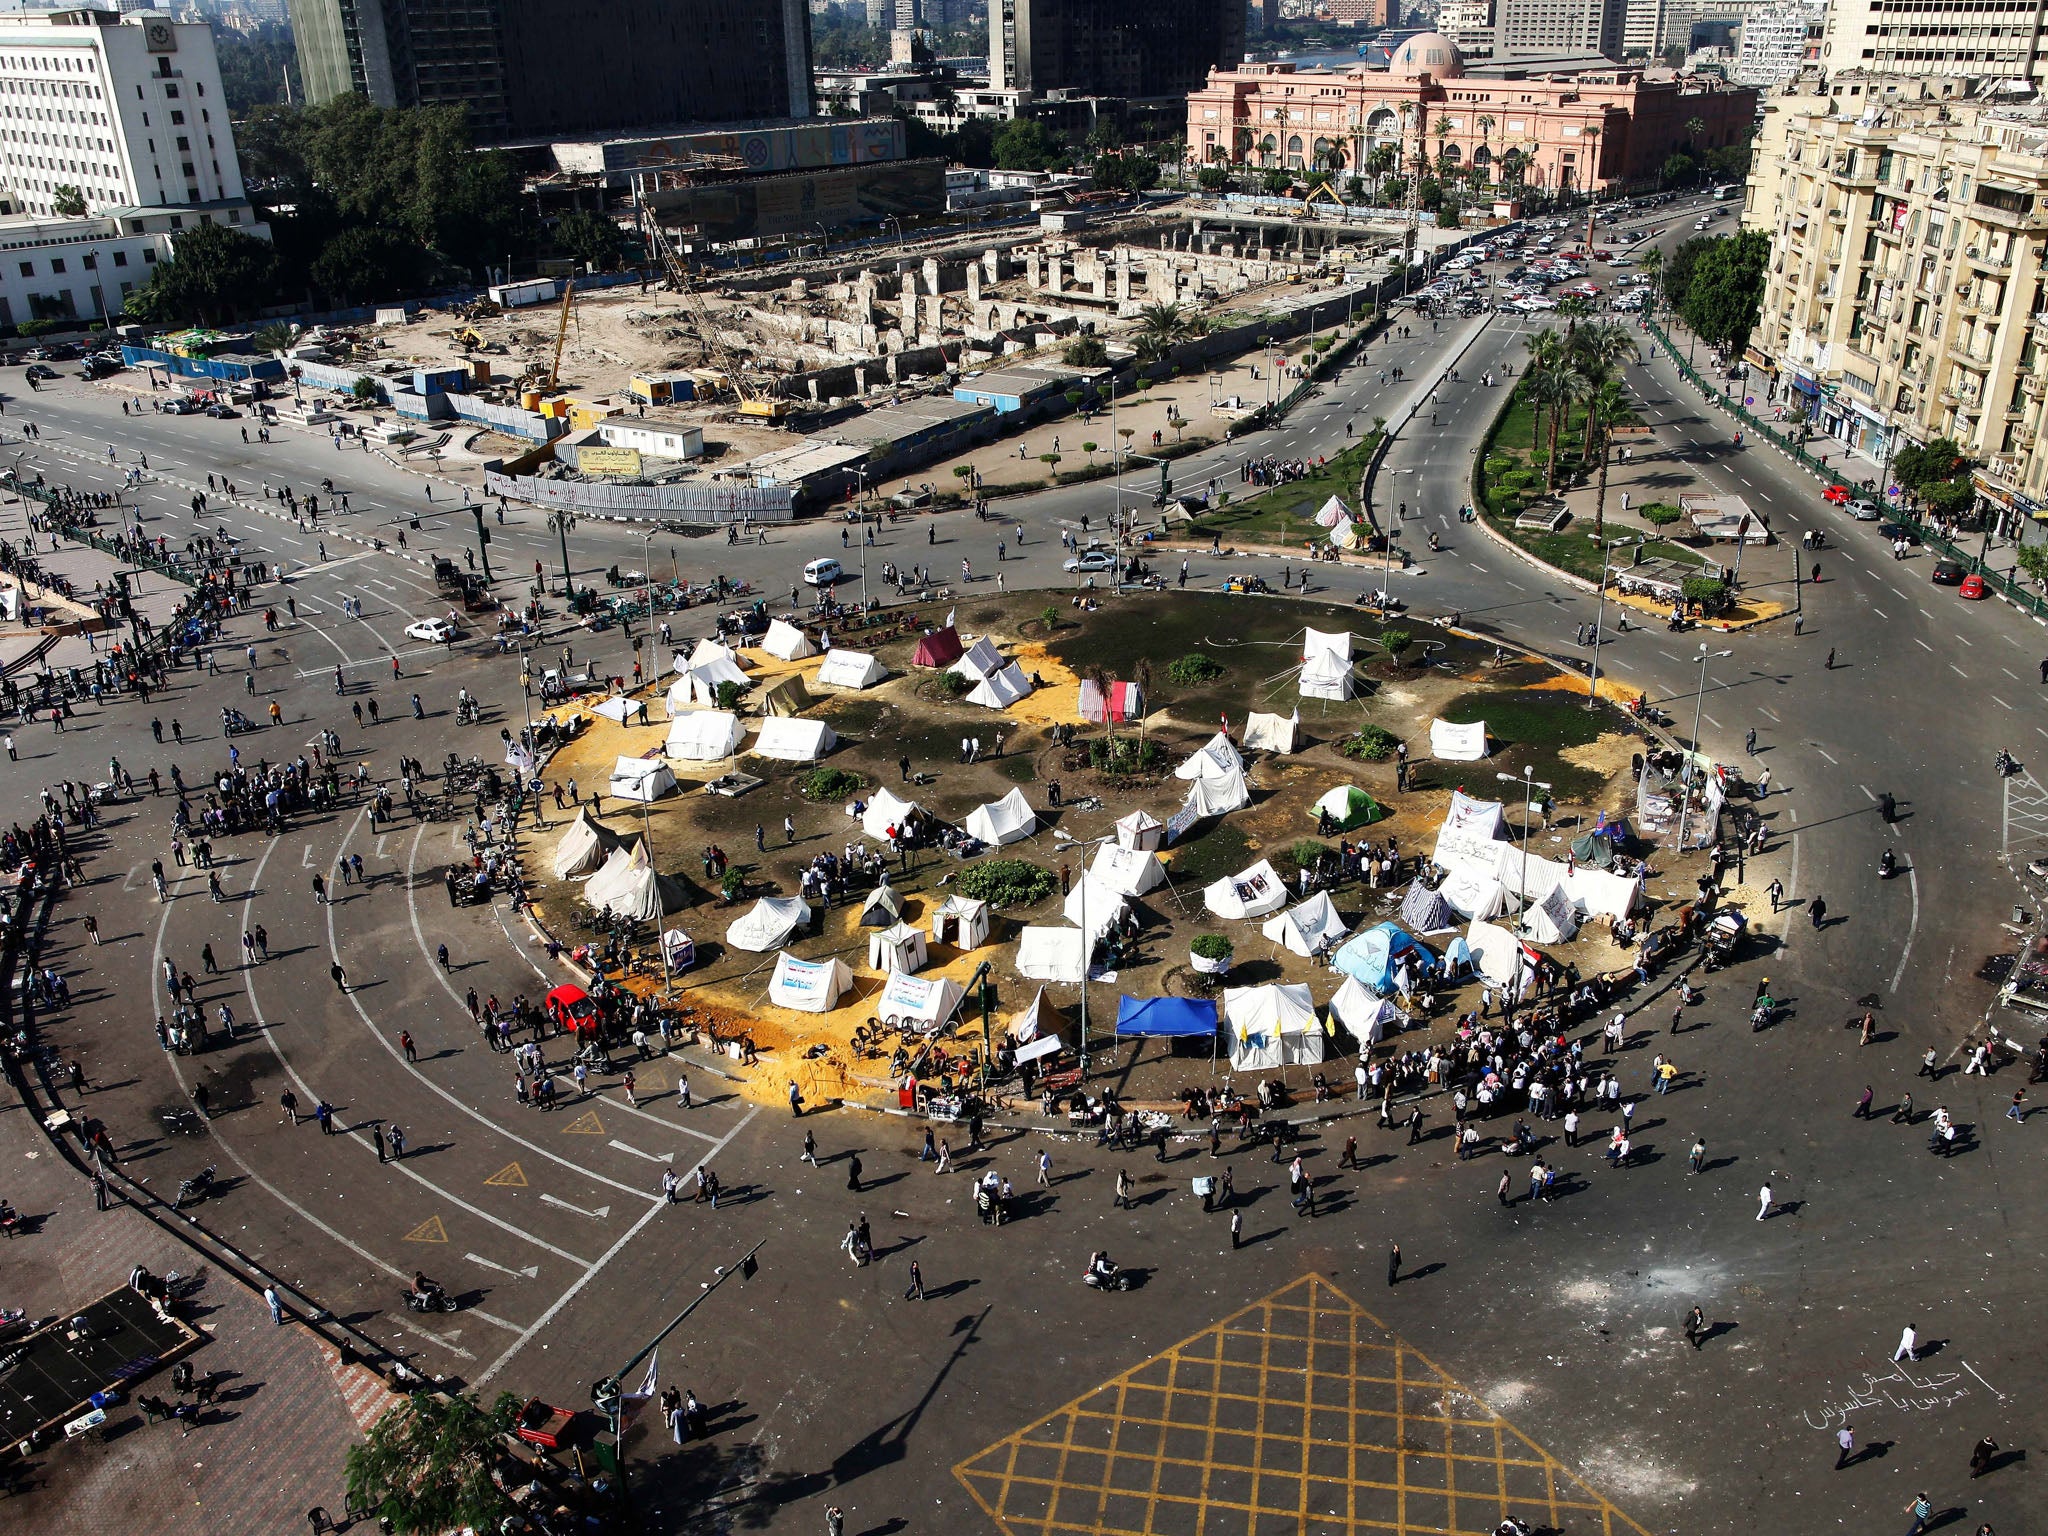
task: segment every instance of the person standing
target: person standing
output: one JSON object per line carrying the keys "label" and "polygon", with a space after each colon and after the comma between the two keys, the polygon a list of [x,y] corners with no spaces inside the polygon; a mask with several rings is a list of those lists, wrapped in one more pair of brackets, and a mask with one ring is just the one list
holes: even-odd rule
{"label": "person standing", "polygon": [[1994,1460],[1998,1456],[1999,1447],[1991,1437],[1985,1436],[1974,1446],[1970,1460],[1970,1475],[1973,1480],[1989,1471]]}
{"label": "person standing", "polygon": [[387,1148],[384,1133],[380,1123],[372,1126],[372,1136],[376,1157],[379,1164],[387,1162]]}
{"label": "person standing", "polygon": [[1130,1207],[1131,1180],[1127,1171],[1120,1169],[1116,1176],[1113,1199],[1113,1209],[1126,1209]]}
{"label": "person standing", "polygon": [[787,1096],[793,1117],[801,1117],[803,1110],[803,1098],[800,1088],[793,1078],[788,1085]]}
{"label": "person standing", "polygon": [[263,1299],[269,1311],[274,1326],[281,1325],[284,1321],[284,1314],[281,1301],[274,1287],[266,1285],[263,1292]]}
{"label": "person standing", "polygon": [[1243,1214],[1241,1208],[1233,1208],[1230,1215],[1229,1230],[1232,1250],[1236,1251],[1241,1247],[1242,1237]]}
{"label": "person standing", "polygon": [[396,1161],[401,1161],[404,1155],[406,1141],[405,1134],[400,1126],[394,1124],[389,1131],[388,1136],[392,1159]]}
{"label": "person standing", "polygon": [[1037,1162],[1037,1185],[1049,1189],[1053,1186],[1051,1176],[1052,1162],[1049,1151],[1041,1150]]}
{"label": "person standing", "polygon": [[1891,1359],[1894,1364],[1902,1359],[1911,1362],[1917,1361],[1917,1334],[1915,1326],[1909,1324],[1904,1328],[1898,1345]]}
{"label": "person standing", "polygon": [[807,1129],[805,1133],[800,1160],[808,1163],[816,1169],[818,1166],[815,1148],[815,1139],[811,1130]]}
{"label": "person standing", "polygon": [[853,1192],[860,1192],[861,1188],[860,1180],[862,1169],[861,1160],[857,1154],[848,1154],[848,1179],[847,1188]]}
{"label": "person standing", "polygon": [[1398,1284],[1402,1260],[1401,1251],[1398,1243],[1393,1243],[1390,1248],[1387,1271],[1387,1283],[1390,1288]]}
{"label": "person standing", "polygon": [[827,1536],[844,1536],[844,1512],[839,1506],[833,1505],[828,1507],[825,1513],[827,1532]]}
{"label": "person standing", "polygon": [[1702,1346],[1707,1327],[1702,1308],[1696,1305],[1689,1310],[1684,1323],[1685,1336],[1697,1352]]}
{"label": "person standing", "polygon": [[1772,1187],[1767,1181],[1761,1187],[1759,1191],[1759,1208],[1756,1220],[1760,1222],[1766,1218],[1770,1211],[1774,1198]]}

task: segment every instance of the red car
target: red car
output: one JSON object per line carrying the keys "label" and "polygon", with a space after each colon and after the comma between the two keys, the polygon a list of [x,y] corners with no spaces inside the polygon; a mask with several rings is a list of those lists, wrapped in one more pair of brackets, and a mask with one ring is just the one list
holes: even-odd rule
{"label": "red car", "polygon": [[1974,573],[1965,577],[1956,590],[1960,598],[1968,600],[1982,600],[1988,596],[1988,589],[1982,576]]}
{"label": "red car", "polygon": [[598,1022],[597,1009],[583,988],[565,983],[551,990],[544,999],[547,1014],[563,1033],[573,1033],[581,1039],[595,1038]]}
{"label": "red car", "polygon": [[1844,504],[1850,499],[1852,494],[1848,487],[1840,484],[1835,484],[1828,487],[1823,493],[1825,501],[1835,504]]}

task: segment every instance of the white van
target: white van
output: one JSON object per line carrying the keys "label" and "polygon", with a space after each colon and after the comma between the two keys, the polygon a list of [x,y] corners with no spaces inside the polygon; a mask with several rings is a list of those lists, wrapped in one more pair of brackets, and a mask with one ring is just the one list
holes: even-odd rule
{"label": "white van", "polygon": [[803,581],[815,587],[830,586],[840,579],[843,574],[841,563],[832,558],[821,558],[808,563],[803,569]]}

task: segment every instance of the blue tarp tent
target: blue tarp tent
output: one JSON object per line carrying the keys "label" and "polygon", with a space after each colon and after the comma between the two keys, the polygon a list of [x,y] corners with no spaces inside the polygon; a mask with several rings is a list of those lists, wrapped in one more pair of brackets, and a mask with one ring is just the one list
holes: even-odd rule
{"label": "blue tarp tent", "polygon": [[1217,1029],[1217,1011],[1215,1002],[1173,997],[1139,998],[1120,996],[1116,1032],[1119,1037],[1176,1037],[1213,1036]]}
{"label": "blue tarp tent", "polygon": [[1338,950],[1332,962],[1336,969],[1383,995],[1393,989],[1395,972],[1400,958],[1405,954],[1416,954],[1419,963],[1435,961],[1436,954],[1392,922],[1384,922],[1355,936]]}
{"label": "blue tarp tent", "polygon": [[1445,964],[1447,975],[1454,979],[1464,975],[1473,969],[1474,961],[1469,944],[1464,936],[1460,935],[1451,939],[1446,949]]}

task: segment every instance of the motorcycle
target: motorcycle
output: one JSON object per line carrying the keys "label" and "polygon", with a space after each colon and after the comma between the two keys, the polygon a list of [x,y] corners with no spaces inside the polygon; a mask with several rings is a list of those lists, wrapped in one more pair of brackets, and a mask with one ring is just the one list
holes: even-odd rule
{"label": "motorcycle", "polygon": [[411,1289],[404,1290],[400,1293],[406,1310],[417,1313],[451,1313],[458,1310],[458,1303],[442,1288],[435,1286],[424,1292]]}
{"label": "motorcycle", "polygon": [[189,1204],[195,1204],[209,1196],[213,1191],[216,1169],[216,1165],[209,1165],[194,1176],[181,1180],[173,1209],[182,1209]]}
{"label": "motorcycle", "polygon": [[1084,1274],[1084,1283],[1090,1288],[1106,1292],[1123,1292],[1132,1288],[1132,1277],[1102,1255],[1098,1255]]}
{"label": "motorcycle", "polygon": [[2007,750],[2001,749],[1996,756],[1994,765],[1997,773],[2001,778],[2012,776],[2020,770],[2020,765]]}
{"label": "motorcycle", "polygon": [[1896,867],[1896,858],[1893,850],[1888,848],[1883,851],[1880,860],[1880,880],[1888,880],[1893,877]]}

